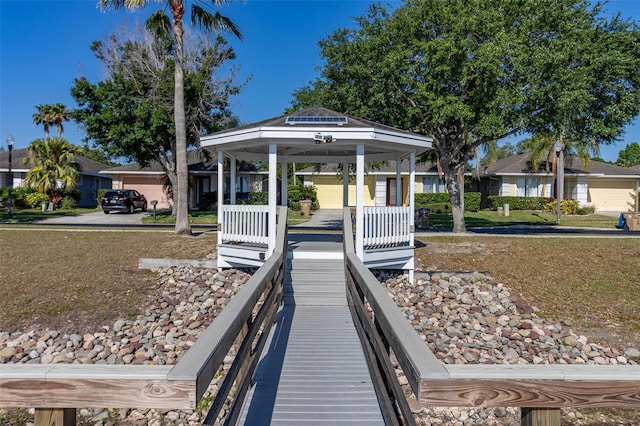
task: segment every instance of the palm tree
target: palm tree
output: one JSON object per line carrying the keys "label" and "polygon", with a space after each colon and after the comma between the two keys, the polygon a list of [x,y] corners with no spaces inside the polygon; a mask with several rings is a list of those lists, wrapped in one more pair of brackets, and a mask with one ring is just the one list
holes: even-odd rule
{"label": "palm tree", "polygon": [[51,121],[52,124],[55,125],[56,129],[58,132],[58,136],[61,136],[64,130],[62,123],[70,118],[69,115],[70,113],[63,103],[57,103],[53,105],[50,105]]}
{"label": "palm tree", "polygon": [[25,178],[25,184],[49,196],[50,201],[57,203],[61,200],[60,190],[73,189],[78,182],[81,168],[78,163],[74,161],[74,156],[80,153],[81,149],[71,144],[62,137],[54,137],[47,139],[36,139],[28,146],[29,156],[23,160],[23,164],[31,167]]}
{"label": "palm tree", "polygon": [[36,106],[38,113],[33,114],[32,118],[35,125],[43,125],[45,138],[46,140],[49,136],[50,126],[52,123],[52,116],[51,105],[45,104],[41,104]]}
{"label": "palm tree", "polygon": [[[172,18],[173,38],[175,45],[174,108],[176,139],[176,173],[177,187],[174,194],[176,203],[176,217],[175,234],[191,234],[191,227],[189,222],[187,198],[188,194],[187,137],[184,98],[183,38],[183,20],[185,12],[184,0],[166,0],[168,8],[171,12]],[[192,0],[191,11],[191,22],[206,32],[215,33],[222,31],[230,31],[241,39],[240,29],[228,18],[223,16],[218,12],[208,11],[207,7],[213,8],[228,4],[227,0]],[[152,0],[99,0],[100,8],[126,9],[133,10],[143,7]],[[159,34],[168,33],[172,23],[163,11],[159,10],[147,20],[147,27]]]}

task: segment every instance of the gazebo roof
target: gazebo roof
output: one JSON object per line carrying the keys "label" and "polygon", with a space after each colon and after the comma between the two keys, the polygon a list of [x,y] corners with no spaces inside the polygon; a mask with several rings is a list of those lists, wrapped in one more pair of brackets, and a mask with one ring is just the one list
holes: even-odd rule
{"label": "gazebo roof", "polygon": [[355,162],[357,145],[363,144],[367,161],[399,160],[406,157],[412,152],[419,154],[431,148],[432,144],[431,138],[376,123],[320,107],[315,107],[201,137],[201,146],[214,151],[221,151],[234,158],[248,160],[263,160],[268,157],[270,144],[276,144],[278,158],[282,161],[316,163],[339,162]]}

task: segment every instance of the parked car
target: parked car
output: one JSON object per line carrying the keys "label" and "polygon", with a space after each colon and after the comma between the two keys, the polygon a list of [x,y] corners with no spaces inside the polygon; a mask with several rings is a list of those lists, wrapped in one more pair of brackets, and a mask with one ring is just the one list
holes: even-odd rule
{"label": "parked car", "polygon": [[120,190],[112,190],[105,193],[101,200],[101,206],[104,213],[107,214],[112,211],[118,211],[127,212],[133,214],[136,209],[140,209],[143,213],[147,211],[147,201],[144,195],[140,194],[138,191],[130,189],[124,189]]}

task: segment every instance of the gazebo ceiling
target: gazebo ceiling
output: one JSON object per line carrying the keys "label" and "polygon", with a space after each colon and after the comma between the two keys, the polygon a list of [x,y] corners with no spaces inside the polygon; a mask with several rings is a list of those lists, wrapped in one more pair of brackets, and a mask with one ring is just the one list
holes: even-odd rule
{"label": "gazebo ceiling", "polygon": [[419,154],[431,148],[433,139],[424,136],[382,125],[320,107],[315,107],[293,113],[201,137],[201,146],[212,151],[220,151],[233,158],[244,160],[264,160],[268,157],[270,144],[276,144],[278,159],[282,161],[316,163],[339,162],[355,162],[357,146],[363,144],[367,161],[399,160],[407,156],[412,152]]}

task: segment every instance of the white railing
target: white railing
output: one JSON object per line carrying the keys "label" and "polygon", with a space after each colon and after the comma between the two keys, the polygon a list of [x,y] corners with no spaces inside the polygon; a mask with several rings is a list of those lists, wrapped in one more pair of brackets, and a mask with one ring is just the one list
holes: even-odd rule
{"label": "white railing", "polygon": [[268,205],[223,205],[218,227],[223,242],[249,243],[252,244],[268,244]]}
{"label": "white railing", "polygon": [[406,207],[364,207],[363,244],[364,248],[380,248],[393,247],[405,245],[410,245],[412,240],[411,235],[410,212],[410,208]]}

